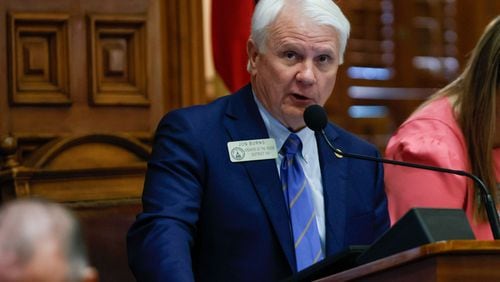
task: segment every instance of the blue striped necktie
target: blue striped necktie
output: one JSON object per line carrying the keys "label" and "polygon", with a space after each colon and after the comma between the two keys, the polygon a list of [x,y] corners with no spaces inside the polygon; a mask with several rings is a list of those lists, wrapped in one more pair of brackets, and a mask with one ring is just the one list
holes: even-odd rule
{"label": "blue striped necktie", "polygon": [[294,241],[297,269],[299,271],[322,259],[323,255],[321,248],[320,239],[316,221],[316,213],[312,204],[312,200],[310,188],[298,159],[298,154],[302,149],[302,144],[300,139],[296,134],[291,133],[281,149],[280,153],[283,157],[280,168],[282,187],[286,201],[288,205]]}

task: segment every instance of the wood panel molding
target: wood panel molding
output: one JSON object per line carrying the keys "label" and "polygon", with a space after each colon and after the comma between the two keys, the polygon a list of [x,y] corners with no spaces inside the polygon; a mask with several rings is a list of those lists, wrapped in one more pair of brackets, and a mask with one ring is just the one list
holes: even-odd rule
{"label": "wood panel molding", "polygon": [[188,106],[196,104],[202,104],[207,102],[207,98],[204,69],[203,42],[203,17],[201,0],[173,0],[171,1],[161,1],[161,10],[164,11],[161,25],[166,29],[163,33],[165,50],[164,58],[165,58],[164,64],[167,68],[165,75],[165,79],[169,93],[164,106],[166,111],[176,108]]}
{"label": "wood panel molding", "polygon": [[146,38],[146,17],[141,15],[132,15],[110,14],[103,15],[91,13],[88,17],[89,43],[89,59],[90,101],[94,105],[123,106],[148,106],[150,102],[147,95]]}
{"label": "wood panel molding", "polygon": [[142,186],[146,169],[146,160],[151,149],[133,138],[116,134],[92,134],[88,135],[73,136],[56,139],[44,145],[21,165],[4,169],[0,173],[1,200],[6,200],[18,197],[41,197],[60,202],[97,201],[103,200],[138,199],[142,192]]}
{"label": "wood panel molding", "polygon": [[11,105],[71,105],[69,90],[69,58],[68,23],[69,15],[65,14],[43,13],[8,13],[8,43],[9,91],[9,101]]}
{"label": "wood panel molding", "polygon": [[45,169],[67,169],[72,168],[77,169],[90,168],[117,167],[144,162],[148,159],[150,148],[137,140],[126,135],[114,134],[88,134],[84,135],[75,135],[59,138],[47,143],[40,148],[22,164],[26,167]]}

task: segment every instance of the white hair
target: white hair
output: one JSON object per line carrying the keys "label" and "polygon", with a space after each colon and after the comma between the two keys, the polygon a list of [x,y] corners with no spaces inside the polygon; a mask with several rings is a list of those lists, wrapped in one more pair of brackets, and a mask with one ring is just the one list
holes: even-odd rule
{"label": "white hair", "polygon": [[[4,279],[9,280],[9,279],[16,280],[15,277],[21,273],[23,268],[29,263],[37,250],[38,244],[46,239],[51,240],[55,240],[63,252],[68,263],[69,267],[69,272],[67,277],[67,281],[79,281],[84,277],[86,269],[89,265],[79,223],[72,213],[60,204],[50,202],[40,199],[29,198],[14,200],[3,205],[0,211],[0,273],[0,280]],[[6,273],[7,269],[11,269],[12,274]]]}
{"label": "white hair", "polygon": [[268,34],[268,28],[276,19],[286,5],[294,5],[300,8],[303,12],[303,16],[320,25],[325,25],[333,27],[338,32],[339,50],[339,64],[342,64],[345,51],[350,30],[350,25],[348,20],[338,6],[331,0],[259,0],[255,8],[252,18],[251,32],[250,37],[254,42],[259,52],[266,52],[266,42]]}

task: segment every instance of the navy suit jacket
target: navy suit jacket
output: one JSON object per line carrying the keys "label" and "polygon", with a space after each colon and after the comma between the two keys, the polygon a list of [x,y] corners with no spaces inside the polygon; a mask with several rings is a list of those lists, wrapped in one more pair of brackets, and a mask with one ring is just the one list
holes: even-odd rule
{"label": "navy suit jacket", "polygon": [[[293,241],[275,159],[234,163],[230,161],[227,143],[232,141],[269,138],[249,85],[236,93],[219,99],[207,105],[191,107],[170,112],[161,120],[156,133],[151,157],[148,166],[143,194],[143,210],[129,231],[127,238],[129,264],[138,281],[258,281],[277,281],[296,272]],[[350,245],[370,244],[389,227],[389,220],[383,182],[383,166],[374,162],[336,157],[321,138],[317,138],[324,193],[326,236],[326,255],[334,255]],[[336,126],[329,123],[325,130],[328,138],[344,151],[378,157],[376,148]]]}

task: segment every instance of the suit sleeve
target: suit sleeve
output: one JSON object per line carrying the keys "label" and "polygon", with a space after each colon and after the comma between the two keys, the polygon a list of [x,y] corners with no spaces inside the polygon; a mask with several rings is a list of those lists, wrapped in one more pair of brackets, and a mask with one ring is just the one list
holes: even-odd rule
{"label": "suit sleeve", "polygon": [[[465,208],[467,195],[467,179],[461,176],[413,168],[384,164],[385,181],[391,224],[393,224],[411,208],[416,207]],[[467,170],[467,162],[463,139],[446,124],[438,120],[428,119],[417,119],[405,124],[390,138],[386,150],[386,158],[458,170]]]}
{"label": "suit sleeve", "polygon": [[188,120],[173,112],[165,117],[160,123],[156,132],[153,148],[146,175],[142,199],[143,203],[143,211],[138,216],[135,222],[128,232],[127,241],[129,265],[138,281],[193,281],[192,258],[194,239],[200,206],[202,193],[201,179],[203,179],[204,164],[203,155],[200,148],[197,144],[197,138],[193,135],[195,131],[191,130]]}

